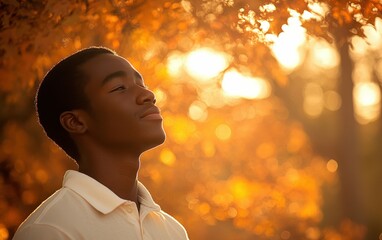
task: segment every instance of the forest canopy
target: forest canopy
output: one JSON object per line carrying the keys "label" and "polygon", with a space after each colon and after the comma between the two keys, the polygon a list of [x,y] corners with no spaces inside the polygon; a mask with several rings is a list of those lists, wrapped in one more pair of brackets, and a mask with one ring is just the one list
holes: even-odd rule
{"label": "forest canopy", "polygon": [[156,94],[157,104],[162,110],[167,138],[165,144],[144,154],[139,176],[163,209],[177,218],[187,229],[191,239],[376,239],[381,238],[382,194],[379,190],[382,151],[379,145],[382,135],[380,112],[381,108],[382,56],[382,3],[378,0],[335,1],[331,0],[271,0],[253,1],[247,0],[157,1],[139,0],[64,1],[45,0],[41,1],[1,1],[0,6],[0,151],[0,239],[10,239],[17,227],[41,202],[61,186],[62,176],[67,169],[76,169],[77,165],[48,139],[37,122],[34,105],[34,94],[43,76],[59,60],[80,49],[91,46],[107,46],[130,61],[141,73],[150,89]]}

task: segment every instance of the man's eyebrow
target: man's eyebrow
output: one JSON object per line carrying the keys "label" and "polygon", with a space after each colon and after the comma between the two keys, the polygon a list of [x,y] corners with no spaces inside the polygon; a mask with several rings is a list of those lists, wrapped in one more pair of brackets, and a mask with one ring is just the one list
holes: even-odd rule
{"label": "man's eyebrow", "polygon": [[106,76],[102,81],[101,85],[105,85],[108,82],[114,78],[121,77],[126,77],[127,75],[128,74],[124,71],[117,71],[115,72],[114,72]]}
{"label": "man's eyebrow", "polygon": [[134,72],[135,77],[141,81],[142,86],[146,87],[145,86],[145,84],[142,76],[139,72],[135,71]]}
{"label": "man's eyebrow", "polygon": [[135,71],[134,72],[135,77],[136,77],[141,80],[143,80],[143,78],[141,74],[139,72]]}

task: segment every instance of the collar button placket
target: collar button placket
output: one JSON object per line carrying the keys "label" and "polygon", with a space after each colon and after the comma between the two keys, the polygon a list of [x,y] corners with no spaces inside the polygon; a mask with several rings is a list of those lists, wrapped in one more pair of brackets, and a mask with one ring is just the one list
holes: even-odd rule
{"label": "collar button placket", "polygon": [[126,205],[126,208],[125,208],[128,214],[129,212],[129,214],[133,213],[133,207],[130,205]]}

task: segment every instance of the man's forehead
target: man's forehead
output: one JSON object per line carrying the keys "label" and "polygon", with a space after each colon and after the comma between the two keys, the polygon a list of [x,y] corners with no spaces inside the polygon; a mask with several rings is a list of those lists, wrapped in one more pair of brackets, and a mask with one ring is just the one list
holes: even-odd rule
{"label": "man's forehead", "polygon": [[135,68],[131,65],[129,61],[122,57],[116,55],[110,54],[102,54],[91,59],[80,66],[81,70],[85,73],[85,75],[93,77],[98,76],[101,78],[113,72],[120,71],[130,72],[132,73],[136,72]]}
{"label": "man's forehead", "polygon": [[103,54],[96,56],[89,60],[83,64],[83,67],[87,68],[90,67],[94,67],[96,66],[102,69],[103,68],[111,67],[116,66],[114,67],[127,66],[132,67],[130,63],[124,58],[120,56],[111,54]]}

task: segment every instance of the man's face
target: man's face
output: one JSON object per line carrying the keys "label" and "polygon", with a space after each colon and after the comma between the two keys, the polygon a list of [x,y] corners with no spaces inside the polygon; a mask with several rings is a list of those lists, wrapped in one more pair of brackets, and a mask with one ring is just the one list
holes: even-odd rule
{"label": "man's face", "polygon": [[154,94],[145,87],[142,77],[131,65],[128,61],[121,57],[110,54],[104,54],[91,59],[80,67],[88,79],[84,91],[90,103],[90,109],[86,115],[86,120],[88,129],[87,133],[98,143],[102,146],[114,151],[132,151],[135,153],[141,153],[164,142],[165,134],[162,125],[162,118],[155,104]]}

